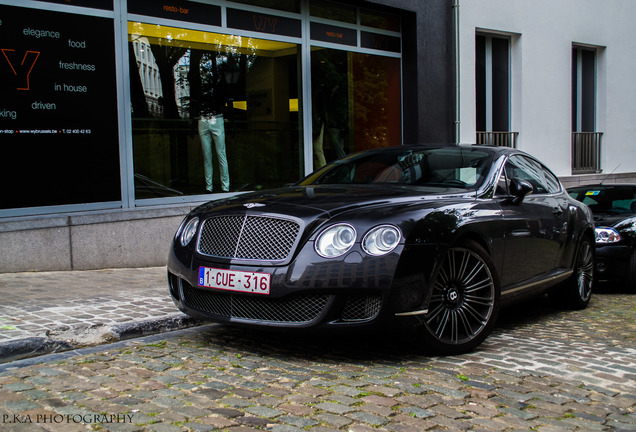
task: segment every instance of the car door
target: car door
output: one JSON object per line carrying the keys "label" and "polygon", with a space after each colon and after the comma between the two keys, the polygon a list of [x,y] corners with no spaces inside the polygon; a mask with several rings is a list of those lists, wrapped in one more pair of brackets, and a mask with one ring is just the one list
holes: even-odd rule
{"label": "car door", "polygon": [[535,281],[551,273],[555,268],[563,240],[562,232],[566,209],[564,210],[553,185],[547,181],[543,168],[537,161],[523,155],[513,155],[507,160],[503,174],[505,178],[501,187],[505,188],[513,178],[528,181],[533,187],[533,191],[525,197],[521,203],[516,203],[510,199],[502,199],[500,203],[504,220],[505,252],[501,282],[503,290]]}

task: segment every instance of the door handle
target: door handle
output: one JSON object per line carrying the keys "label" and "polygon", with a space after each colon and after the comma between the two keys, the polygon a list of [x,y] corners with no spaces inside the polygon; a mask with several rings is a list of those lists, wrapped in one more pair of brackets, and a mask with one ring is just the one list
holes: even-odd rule
{"label": "door handle", "polygon": [[529,237],[532,235],[531,234],[530,230],[523,229],[520,229],[510,232],[510,236],[515,238],[524,237]]}
{"label": "door handle", "polygon": [[553,213],[555,217],[559,217],[563,214],[563,210],[559,207],[554,207],[552,210]]}

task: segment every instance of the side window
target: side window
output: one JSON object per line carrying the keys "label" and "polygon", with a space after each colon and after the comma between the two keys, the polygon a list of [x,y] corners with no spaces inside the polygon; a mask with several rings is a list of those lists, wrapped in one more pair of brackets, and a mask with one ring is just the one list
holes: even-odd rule
{"label": "side window", "polygon": [[506,172],[509,179],[518,178],[527,181],[533,185],[533,194],[545,194],[549,192],[549,188],[545,179],[543,167],[532,159],[519,155],[511,156],[506,165]]}
{"label": "side window", "polygon": [[501,174],[497,183],[495,194],[496,195],[509,195],[508,178],[506,174],[506,169],[502,170]]}
{"label": "side window", "polygon": [[542,166],[543,171],[549,193],[557,193],[561,191],[561,186],[559,181],[556,176],[549,171],[546,167]]}

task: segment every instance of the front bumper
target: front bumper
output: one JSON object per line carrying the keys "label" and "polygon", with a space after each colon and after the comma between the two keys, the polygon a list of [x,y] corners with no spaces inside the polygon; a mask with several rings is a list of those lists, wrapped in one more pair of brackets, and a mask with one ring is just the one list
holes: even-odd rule
{"label": "front bumper", "polygon": [[[217,322],[250,326],[289,328],[358,327],[378,324],[393,316],[391,297],[391,288],[399,257],[400,248],[385,257],[363,256],[359,251],[352,251],[341,259],[318,259],[312,248],[305,248],[289,265],[275,266],[259,266],[233,262],[216,261],[208,257],[188,254],[179,245],[174,245],[169,256],[168,267],[168,278],[171,296],[176,306],[183,312],[192,316],[201,317]],[[269,295],[236,292],[198,286],[199,267],[218,268],[270,274],[271,287]]]}
{"label": "front bumper", "polygon": [[600,246],[596,245],[596,278],[600,281],[620,281],[624,279],[627,273],[629,262],[632,252],[632,247],[625,245],[604,245]]}

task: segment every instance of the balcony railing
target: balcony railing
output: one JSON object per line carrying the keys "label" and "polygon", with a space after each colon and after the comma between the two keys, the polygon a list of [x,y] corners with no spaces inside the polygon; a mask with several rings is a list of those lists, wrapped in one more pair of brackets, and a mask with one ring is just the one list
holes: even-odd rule
{"label": "balcony railing", "polygon": [[476,136],[477,144],[483,145],[498,146],[502,146],[507,147],[516,148],[516,143],[519,132],[495,132],[477,131]]}
{"label": "balcony railing", "polygon": [[572,174],[578,174],[597,173],[601,172],[600,161],[601,142],[602,132],[572,132]]}

